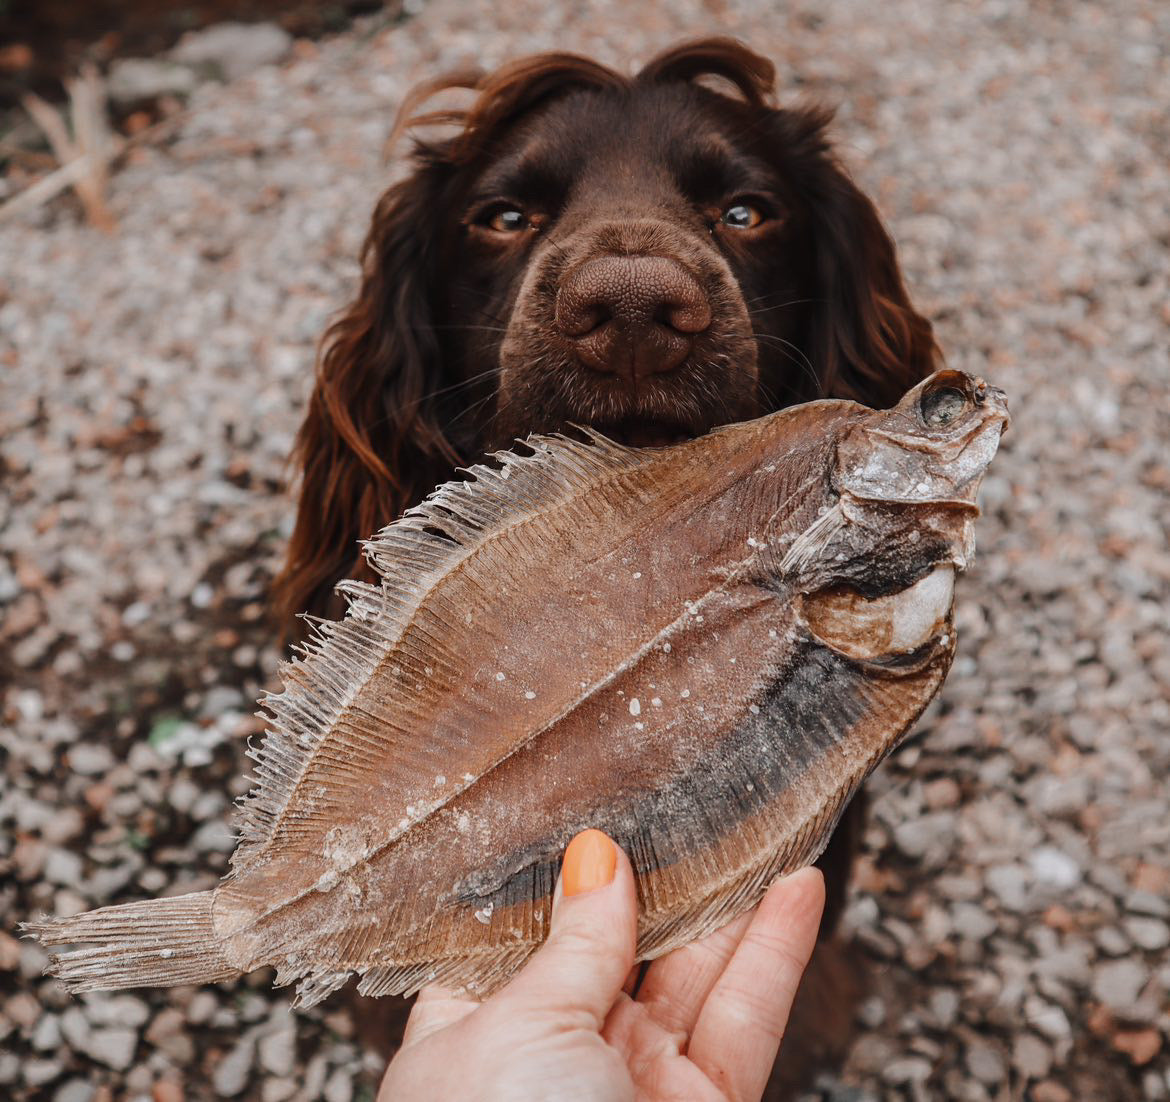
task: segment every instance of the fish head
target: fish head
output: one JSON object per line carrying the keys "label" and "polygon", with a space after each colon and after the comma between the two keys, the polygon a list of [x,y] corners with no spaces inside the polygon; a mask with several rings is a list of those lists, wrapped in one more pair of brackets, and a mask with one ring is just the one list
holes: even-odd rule
{"label": "fish head", "polygon": [[894,408],[874,412],[861,419],[841,442],[837,455],[836,490],[857,500],[888,504],[974,504],[978,487],[1009,422],[1006,394],[982,379],[959,371],[938,371],[909,391]]}

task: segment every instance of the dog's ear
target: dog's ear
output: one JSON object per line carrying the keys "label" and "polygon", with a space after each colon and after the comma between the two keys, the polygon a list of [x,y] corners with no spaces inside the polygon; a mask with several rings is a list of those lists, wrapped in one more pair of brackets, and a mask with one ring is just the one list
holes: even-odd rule
{"label": "dog's ear", "polygon": [[363,273],[358,297],[324,335],[315,382],[293,456],[302,476],[296,522],[283,571],[275,583],[275,599],[286,617],[305,610],[318,614],[329,612],[332,587],[341,577],[369,574],[357,544],[392,520],[447,476],[459,457],[445,435],[435,412],[435,394],[444,387],[444,371],[433,312],[441,279],[444,227],[449,214],[452,168],[420,155],[413,173],[381,196],[362,253]]}
{"label": "dog's ear", "polygon": [[859,189],[833,155],[825,133],[833,113],[823,107],[770,111],[770,127],[786,182],[797,192],[810,260],[808,298],[811,312],[806,334],[806,351],[819,377],[820,395],[802,395],[852,398],[877,407],[894,405],[907,389],[938,368],[940,357],[930,321],[914,309],[909,299],[892,240],[871,200]]}

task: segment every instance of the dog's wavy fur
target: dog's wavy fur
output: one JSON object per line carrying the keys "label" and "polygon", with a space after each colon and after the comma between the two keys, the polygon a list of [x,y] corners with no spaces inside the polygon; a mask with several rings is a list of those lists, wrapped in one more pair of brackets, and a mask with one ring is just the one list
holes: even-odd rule
{"label": "dog's wavy fur", "polygon": [[[774,66],[734,40],[717,38],[682,44],[658,56],[631,78],[583,57],[555,52],[518,60],[490,74],[466,73],[442,77],[415,90],[404,104],[395,130],[454,128],[447,136],[416,138],[407,175],[380,196],[363,250],[361,284],[355,300],[327,331],[295,456],[302,477],[296,525],[275,594],[284,613],[337,611],[329,596],[343,576],[369,576],[357,545],[482,452],[498,374],[495,363],[476,364],[477,378],[468,378],[466,359],[499,354],[480,345],[469,353],[462,331],[491,328],[468,324],[450,290],[460,275],[452,270],[470,188],[519,126],[536,127],[550,106],[586,91],[633,96],[675,86],[686,101],[716,105],[739,131],[767,144],[770,159],[799,212],[800,228],[789,241],[798,293],[788,296],[785,338],[760,337],[760,348],[791,344],[804,369],[775,375],[761,394],[759,413],[816,397],[849,397],[874,406],[894,404],[906,389],[937,367],[939,356],[930,323],[910,305],[891,239],[870,200],[859,190],[831,152],[826,132],[832,113],[820,107],[780,108],[773,103]],[[841,907],[861,823],[860,804],[844,821],[821,863],[828,882],[829,906],[820,947],[793,1022],[803,1039],[787,1049],[833,1051],[850,1022],[849,970],[829,937]],[[462,109],[421,110],[429,100],[454,89],[468,90],[473,101]],[[766,311],[750,312],[753,327],[765,325]],[[800,1082],[799,1069],[784,1082]]]}

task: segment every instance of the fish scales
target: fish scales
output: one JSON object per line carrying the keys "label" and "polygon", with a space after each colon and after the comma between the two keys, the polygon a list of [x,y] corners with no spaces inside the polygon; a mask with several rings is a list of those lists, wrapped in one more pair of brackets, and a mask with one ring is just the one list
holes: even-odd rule
{"label": "fish scales", "polygon": [[215,890],[28,924],[48,945],[90,944],[55,956],[52,967],[74,990],[211,981],[271,964],[309,1006],[358,972],[364,994],[406,993],[435,980],[483,994],[502,984],[547,935],[560,856],[572,835],[589,825],[609,832],[630,854],[639,886],[639,957],[646,960],[703,935],[755,903],[773,878],[815,860],[853,791],[906,732],[939,688],[954,653],[953,578],[972,555],[976,489],[1008,420],[1002,392],[960,372],[941,372],[918,386],[889,412],[840,401],[813,402],[664,449],[629,449],[600,438],[542,437],[445,487],[366,544],[382,584],[343,583],[350,610],[339,623],[319,622],[303,658],[283,667],[284,691],[265,701],[273,722],[257,757],[257,786],[240,807],[241,840],[229,875]]}

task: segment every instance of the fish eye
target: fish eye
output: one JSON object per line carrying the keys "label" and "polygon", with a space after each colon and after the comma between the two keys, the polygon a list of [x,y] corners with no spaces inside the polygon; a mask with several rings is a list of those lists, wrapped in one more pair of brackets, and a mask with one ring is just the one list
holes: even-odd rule
{"label": "fish eye", "polygon": [[926,425],[934,427],[944,426],[959,417],[964,411],[967,405],[966,396],[959,390],[952,387],[943,387],[924,394],[921,403],[921,414]]}

